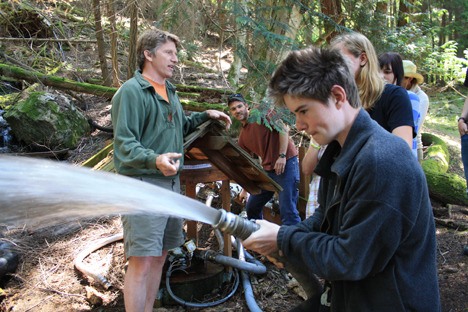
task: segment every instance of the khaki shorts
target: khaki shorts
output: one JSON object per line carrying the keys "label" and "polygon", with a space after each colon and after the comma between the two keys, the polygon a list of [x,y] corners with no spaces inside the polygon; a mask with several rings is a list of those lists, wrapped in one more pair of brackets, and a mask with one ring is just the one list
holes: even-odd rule
{"label": "khaki shorts", "polygon": [[[137,215],[128,215],[122,216],[123,231],[124,237],[124,247],[126,258],[133,256],[161,256],[163,250],[168,250],[180,246],[184,243],[183,223],[183,219],[174,217],[170,217],[163,215],[155,215],[139,214]],[[140,180],[180,193],[180,182],[178,177],[173,179],[139,178]]]}

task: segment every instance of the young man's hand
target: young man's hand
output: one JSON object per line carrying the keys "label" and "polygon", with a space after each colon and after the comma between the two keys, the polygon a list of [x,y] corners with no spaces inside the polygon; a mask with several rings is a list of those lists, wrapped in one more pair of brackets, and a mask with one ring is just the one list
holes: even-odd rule
{"label": "young man's hand", "polygon": [[277,236],[280,226],[274,223],[263,220],[256,220],[255,222],[260,225],[259,229],[251,234],[247,239],[243,241],[243,246],[247,249],[252,250],[266,256],[270,256],[278,254]]}

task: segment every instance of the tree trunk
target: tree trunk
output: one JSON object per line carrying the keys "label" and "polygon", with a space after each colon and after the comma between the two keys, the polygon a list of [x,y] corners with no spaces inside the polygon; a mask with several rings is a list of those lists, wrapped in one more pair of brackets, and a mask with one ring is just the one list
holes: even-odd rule
{"label": "tree trunk", "polygon": [[[231,86],[235,87],[238,85],[240,77],[240,71],[242,67],[242,56],[240,55],[246,54],[245,49],[247,42],[247,38],[246,34],[247,32],[245,23],[239,23],[236,21],[234,21],[235,29],[236,29],[235,34],[236,34],[235,39],[234,57],[233,62],[229,71],[228,80]],[[247,13],[248,9],[246,4],[244,0],[240,0],[238,4],[240,9],[243,12]]]}
{"label": "tree trunk", "polygon": [[[408,6],[406,1],[400,1],[397,21],[397,26],[400,27],[406,26],[407,25],[409,21],[410,11],[409,6]],[[408,1],[408,4],[409,2],[412,6],[411,2]]]}
{"label": "tree trunk", "polygon": [[446,43],[446,38],[445,34],[447,25],[447,14],[444,12],[442,15],[441,23],[439,33],[439,46],[441,46]]}
{"label": "tree trunk", "polygon": [[321,8],[321,12],[325,15],[329,17],[333,22],[324,19],[324,33],[325,35],[321,37],[321,41],[325,40],[326,42],[330,42],[331,38],[335,37],[337,33],[336,30],[336,24],[341,24],[342,20],[341,0],[321,0],[320,2]]}
{"label": "tree trunk", "polygon": [[128,3],[130,19],[130,28],[129,47],[128,58],[127,75],[127,79],[130,79],[133,75],[135,71],[136,67],[136,62],[137,58],[136,54],[136,50],[138,31],[138,6],[137,1],[133,0],[129,0]]}
{"label": "tree trunk", "polygon": [[[288,23],[289,29],[286,31],[285,36],[291,39],[292,42],[296,41],[297,34],[300,28],[302,20],[302,15],[297,5],[293,5],[289,16],[289,21]],[[289,53],[291,50],[289,46],[283,46],[279,54],[278,58],[277,63],[281,62]]]}
{"label": "tree trunk", "polygon": [[105,0],[109,2],[107,2],[107,10],[108,18],[110,22],[111,53],[112,69],[112,85],[115,87],[120,87],[119,72],[118,70],[119,66],[117,50],[118,48],[117,37],[118,37],[117,32],[116,26],[115,7],[115,0]]}
{"label": "tree trunk", "polygon": [[100,62],[100,66],[103,79],[105,85],[110,87],[111,82],[107,65],[106,53],[105,44],[102,26],[101,19],[102,15],[101,14],[100,4],[100,0],[93,0],[93,9],[95,24],[95,33],[97,42],[98,50],[98,54]]}
{"label": "tree trunk", "polygon": [[33,83],[41,82],[42,84],[56,88],[101,96],[111,99],[117,88],[108,87],[100,85],[78,82],[60,77],[47,75],[29,70],[25,70],[21,68],[4,64],[0,64],[0,75],[20,80],[24,80]]}

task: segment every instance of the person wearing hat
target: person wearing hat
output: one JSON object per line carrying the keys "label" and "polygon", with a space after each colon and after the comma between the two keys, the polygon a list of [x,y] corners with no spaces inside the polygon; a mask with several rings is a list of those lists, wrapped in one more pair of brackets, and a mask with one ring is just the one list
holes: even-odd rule
{"label": "person wearing hat", "polygon": [[424,78],[421,74],[417,72],[417,66],[411,61],[407,60],[403,60],[404,76],[402,86],[408,90],[413,92],[417,94],[420,100],[419,110],[420,114],[420,117],[417,129],[417,135],[416,137],[418,146],[417,149],[417,153],[419,162],[421,162],[423,158],[423,148],[421,136],[421,132],[423,123],[428,111],[429,104],[429,100],[427,94],[419,86],[424,82]]}
{"label": "person wearing hat", "polygon": [[[298,195],[299,173],[298,152],[293,142],[290,138],[286,126],[281,133],[275,130],[270,130],[264,125],[253,122],[249,122],[249,108],[244,97],[240,94],[233,94],[228,97],[228,105],[231,116],[240,121],[242,125],[238,140],[238,145],[250,154],[261,158],[261,165],[268,175],[271,178],[281,186],[283,190],[279,192],[279,204],[281,220],[283,225],[295,225],[301,221],[297,208]],[[263,219],[263,208],[274,195],[273,191],[264,190],[259,194],[252,194],[249,196],[245,207],[248,219]],[[239,197],[247,197],[244,190]]]}

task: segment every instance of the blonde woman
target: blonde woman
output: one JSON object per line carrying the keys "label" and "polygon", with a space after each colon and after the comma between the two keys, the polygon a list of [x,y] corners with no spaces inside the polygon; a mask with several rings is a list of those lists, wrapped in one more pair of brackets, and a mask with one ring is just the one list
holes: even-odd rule
{"label": "blonde woman", "polygon": [[367,37],[357,32],[348,32],[340,35],[334,38],[331,43],[331,47],[339,50],[347,61],[349,69],[354,76],[359,91],[359,95],[363,106],[373,119],[385,129],[406,141],[411,149],[413,142],[413,137],[417,134],[414,130],[414,123],[411,102],[405,89],[399,86],[385,83],[380,73],[380,67],[375,49]]}

